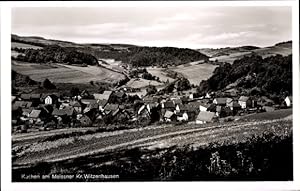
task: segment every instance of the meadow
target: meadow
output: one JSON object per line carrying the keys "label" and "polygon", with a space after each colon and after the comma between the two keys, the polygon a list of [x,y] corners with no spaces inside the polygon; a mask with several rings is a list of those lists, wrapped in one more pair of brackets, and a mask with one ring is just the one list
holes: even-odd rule
{"label": "meadow", "polygon": [[84,67],[68,65],[58,64],[37,64],[18,62],[12,62],[12,69],[21,74],[27,75],[32,79],[36,81],[42,82],[47,78],[51,81],[57,83],[88,83],[91,81],[97,82],[97,81],[113,83],[119,80],[124,78],[124,75],[101,67],[94,66],[90,66]]}

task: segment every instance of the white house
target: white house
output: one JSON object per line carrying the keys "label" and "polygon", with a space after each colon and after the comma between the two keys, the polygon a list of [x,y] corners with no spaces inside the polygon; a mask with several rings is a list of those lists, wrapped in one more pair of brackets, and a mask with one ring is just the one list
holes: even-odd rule
{"label": "white house", "polygon": [[188,121],[188,115],[185,111],[182,116],[178,116],[177,119],[179,121]]}
{"label": "white house", "polygon": [[55,104],[55,102],[59,99],[54,95],[48,95],[44,100],[45,104],[52,105],[50,104]]}
{"label": "white house", "polygon": [[292,106],[292,102],[293,102],[292,96],[287,96],[284,101],[285,101],[287,107],[291,107]]}

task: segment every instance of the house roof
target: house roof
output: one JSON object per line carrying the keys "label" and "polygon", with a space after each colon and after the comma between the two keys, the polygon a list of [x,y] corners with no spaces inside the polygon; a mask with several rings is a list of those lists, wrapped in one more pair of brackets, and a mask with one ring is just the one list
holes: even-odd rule
{"label": "house roof", "polygon": [[180,99],[175,99],[173,100],[174,104],[182,104],[182,100]]}
{"label": "house roof", "polygon": [[219,104],[226,104],[227,98],[215,98],[215,99],[218,105]]}
{"label": "house roof", "polygon": [[227,98],[226,101],[227,104],[232,102],[234,100],[231,98]]}
{"label": "house roof", "polygon": [[27,101],[16,101],[13,105],[13,107],[17,107],[15,108],[20,107],[27,108],[31,107],[32,103],[33,102]]}
{"label": "house roof", "polygon": [[71,107],[67,107],[63,109],[59,109],[55,108],[52,113],[52,115],[61,116],[65,116],[63,115],[70,116],[74,113],[74,109]]}
{"label": "house roof", "polygon": [[216,109],[217,112],[221,112],[222,110],[222,106],[217,106]]}
{"label": "house roof", "polygon": [[197,120],[201,121],[205,121],[207,122],[212,121],[212,120],[215,115],[215,113],[213,112],[201,111],[197,117]]}
{"label": "house roof", "polygon": [[26,108],[22,109],[22,115],[28,115],[32,112],[33,108]]}
{"label": "house roof", "polygon": [[81,99],[81,101],[82,103],[87,105],[97,103],[97,100],[95,99]]}
{"label": "house roof", "polygon": [[239,102],[234,100],[229,103],[227,103],[227,106],[234,107],[241,107],[239,103],[237,103]]}
{"label": "house roof", "polygon": [[81,107],[81,104],[77,101],[73,101],[75,102],[71,102],[70,105],[74,107]]}
{"label": "house roof", "polygon": [[93,94],[95,99],[100,100],[108,100],[112,93],[112,91],[104,91],[103,94]]}
{"label": "house roof", "polygon": [[246,101],[250,98],[246,96],[242,96],[239,98],[239,101],[247,102]]}
{"label": "house roof", "polygon": [[32,99],[40,99],[42,95],[43,94],[31,94],[30,97]]}
{"label": "house roof", "polygon": [[16,96],[11,96],[11,102],[12,102],[16,100]]}
{"label": "house roof", "polygon": [[104,107],[107,103],[107,100],[98,100],[98,102],[97,102],[99,106],[100,106]]}
{"label": "house roof", "polygon": [[30,118],[38,118],[41,112],[41,110],[35,110],[35,109],[31,111],[29,115]]}
{"label": "house roof", "polygon": [[22,100],[30,100],[31,99],[31,95],[29,94],[21,94],[20,97]]}
{"label": "house roof", "polygon": [[117,104],[107,104],[104,109],[106,110],[110,110],[113,111],[118,109],[119,107],[119,105]]}
{"label": "house roof", "polygon": [[113,93],[116,94],[114,95],[120,98],[121,98],[126,95],[125,94],[124,92],[119,92],[121,91]]}
{"label": "house roof", "polygon": [[165,118],[169,118],[173,116],[175,114],[172,112],[167,110],[164,115]]}

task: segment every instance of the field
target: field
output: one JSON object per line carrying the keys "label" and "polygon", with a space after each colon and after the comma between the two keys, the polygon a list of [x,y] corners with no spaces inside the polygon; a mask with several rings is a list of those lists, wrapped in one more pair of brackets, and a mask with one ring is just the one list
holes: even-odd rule
{"label": "field", "polygon": [[212,74],[214,70],[217,66],[215,65],[209,64],[205,64],[205,63],[203,64],[191,64],[189,65],[179,66],[173,69],[172,67],[173,72],[174,71],[183,74],[190,82],[191,83],[195,85],[199,85],[202,80],[207,80]]}
{"label": "field", "polygon": [[175,79],[168,77],[166,72],[164,72],[164,68],[156,67],[148,67],[147,70],[148,72],[154,76],[160,77],[158,78],[163,82],[165,82],[169,80],[169,82],[175,81],[173,80]]}
{"label": "field", "polygon": [[112,83],[124,78],[124,75],[107,69],[95,66],[91,66],[83,67],[69,65],[57,64],[46,65],[16,62],[13,62],[12,69],[24,75],[28,75],[32,79],[36,81],[43,81],[47,78],[53,82],[58,83],[88,83],[91,81],[97,82],[96,81],[108,82]]}
{"label": "field", "polygon": [[32,45],[23,43],[16,42],[12,42],[11,44],[11,48],[16,48],[29,49],[27,48],[36,49],[42,49],[42,47]]}
{"label": "field", "polygon": [[134,88],[138,88],[142,89],[148,87],[146,86],[152,85],[157,87],[161,87],[165,85],[164,84],[153,80],[148,80],[141,78],[134,78],[132,79],[128,82],[127,83],[125,86],[127,87]]}
{"label": "field", "polygon": [[257,49],[251,51],[245,52],[232,53],[232,54],[215,57],[210,58],[211,61],[219,60],[217,61],[221,62],[225,62],[230,63],[232,64],[236,59],[240,59],[245,56],[250,55],[253,53],[263,57],[264,58],[278,54],[285,56],[287,56],[290,54],[292,54],[292,49],[291,47],[275,46],[271,46],[273,47],[268,47]]}
{"label": "field", "polygon": [[276,110],[272,112],[266,112],[254,114],[243,117],[242,118],[241,120],[247,121],[256,120],[272,120],[280,118],[286,118],[292,116],[292,109],[282,109],[280,110]]}
{"label": "field", "polygon": [[238,53],[234,53],[229,55],[225,55],[216,57],[210,58],[211,61],[216,61],[216,60],[220,62],[224,62],[231,63],[231,65],[234,61],[234,60],[243,58],[244,56],[252,54],[252,52],[240,52]]}
{"label": "field", "polygon": [[[239,180],[249,179],[254,180],[290,180],[292,176],[292,143],[291,139],[292,125],[292,120],[278,119],[242,123],[236,122],[224,124],[190,125],[170,126],[171,125],[154,126],[138,129],[122,130],[113,132],[91,133],[83,133],[79,137],[76,133],[72,136],[52,137],[50,134],[48,138],[31,135],[24,137],[18,137],[18,143],[13,142],[13,149],[17,157],[13,161],[13,180],[20,181],[20,174],[51,174],[55,173],[66,174],[82,173],[101,174],[117,174],[121,180],[214,180],[218,179]],[[281,155],[285,155],[284,160],[276,158]],[[106,181],[104,180],[94,179],[89,181]],[[34,142],[29,140],[33,136]],[[276,171],[281,173],[273,173]]]}

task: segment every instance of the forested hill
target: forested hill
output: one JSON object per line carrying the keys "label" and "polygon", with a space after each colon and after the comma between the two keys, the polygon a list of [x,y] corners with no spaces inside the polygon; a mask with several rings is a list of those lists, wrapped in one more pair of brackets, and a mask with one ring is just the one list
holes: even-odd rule
{"label": "forested hill", "polygon": [[97,65],[98,63],[97,59],[93,56],[90,54],[85,53],[81,52],[78,51],[74,48],[61,47],[57,45],[50,45],[46,46],[42,49],[19,49],[18,51],[24,53],[19,55],[18,55],[16,59],[20,61],[30,62],[35,63],[46,63],[50,62],[61,63],[73,64],[90,65]]}
{"label": "forested hill", "polygon": [[193,61],[204,60],[208,60],[207,56],[197,51],[189,49],[184,48],[164,47],[134,47],[136,48],[132,48],[133,53],[134,53],[132,57],[131,56],[130,64],[134,66],[152,66],[150,65],[156,66],[177,65],[188,63]]}
{"label": "forested hill", "polygon": [[[50,53],[51,57],[53,54],[53,52],[49,52],[49,46],[51,51],[54,50],[53,45],[62,47],[59,49],[57,46],[56,49],[62,53],[63,57],[65,57],[64,53],[72,53],[73,56],[77,51],[76,55],[79,55],[79,52],[91,55],[97,59],[114,59],[120,61],[124,63],[130,64],[135,67],[142,66],[157,66],[178,65],[200,60],[208,60],[208,56],[205,55],[195,50],[185,48],[165,47],[156,47],[138,46],[126,44],[80,44],[64,41],[53,40],[45,39],[41,37],[24,37],[13,35],[11,37],[12,42],[16,42],[22,44],[38,46],[42,48],[44,47],[44,50],[40,51],[36,51],[32,50],[28,52],[31,56],[36,54],[40,55],[44,55]],[[93,64],[91,57],[89,57],[89,63]],[[15,51],[19,52],[21,51],[15,48]],[[33,60],[41,60],[39,57]],[[75,56],[75,61],[79,59]],[[70,63],[74,62],[70,59]],[[43,58],[41,62],[44,62]],[[57,56],[58,58],[62,56]]]}
{"label": "forested hill", "polygon": [[233,64],[223,64],[216,68],[211,77],[207,80],[201,82],[198,91],[200,94],[204,94],[208,92],[223,90],[229,85],[233,88],[246,90],[247,94],[254,95],[267,95],[271,96],[274,95],[278,96],[291,95],[292,93],[292,55],[287,56],[283,56],[279,55],[268,57],[264,59],[261,56],[253,55],[247,58],[247,56],[239,60],[235,60]]}

